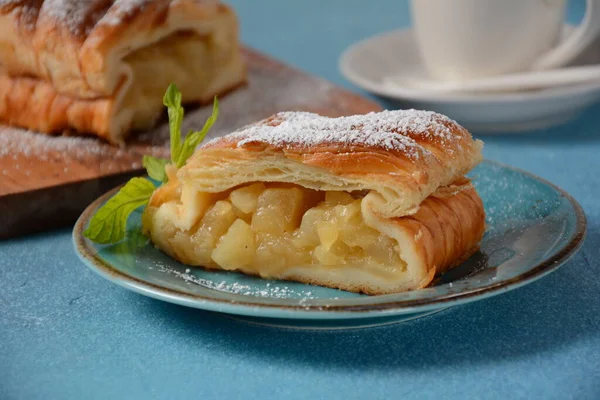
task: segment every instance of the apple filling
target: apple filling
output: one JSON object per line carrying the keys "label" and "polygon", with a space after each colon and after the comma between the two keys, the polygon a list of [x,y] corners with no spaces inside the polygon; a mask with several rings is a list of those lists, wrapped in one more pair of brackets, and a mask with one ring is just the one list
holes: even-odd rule
{"label": "apple filling", "polygon": [[385,279],[405,270],[406,264],[401,258],[397,242],[366,223],[361,212],[361,203],[365,194],[331,191],[317,191],[290,184],[254,183],[237,188],[226,193],[213,194],[196,192],[185,186],[178,192],[172,191],[158,208],[150,216],[154,221],[153,239],[159,247],[170,250],[172,256],[189,265],[236,270],[266,278],[285,275],[287,269],[300,266],[317,265],[335,268],[335,266],[354,266]]}
{"label": "apple filling", "polygon": [[210,86],[222,69],[237,57],[237,48],[232,44],[236,42],[230,39],[226,40],[215,35],[206,35],[202,36],[189,32],[177,32],[149,46],[139,49],[127,56],[124,60],[130,70],[131,83],[120,108],[126,110],[135,110],[135,115],[124,115],[123,118],[132,118],[134,129],[142,129],[152,125],[154,121],[164,107],[162,103],[162,94],[169,83],[174,83],[179,87],[185,89],[186,94],[198,93],[208,98],[196,99],[188,95],[185,101],[206,100],[213,94]]}

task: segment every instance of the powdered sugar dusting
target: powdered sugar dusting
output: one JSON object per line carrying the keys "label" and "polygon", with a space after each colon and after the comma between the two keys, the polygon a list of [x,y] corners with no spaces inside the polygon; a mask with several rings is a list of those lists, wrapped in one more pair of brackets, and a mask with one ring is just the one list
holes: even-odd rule
{"label": "powdered sugar dusting", "polygon": [[116,0],[105,16],[102,18],[101,23],[111,25],[118,25],[128,18],[132,16],[136,12],[145,8],[149,4],[155,0]]}
{"label": "powdered sugar dusting", "polygon": [[229,283],[225,281],[216,282],[212,280],[205,279],[194,276],[193,271],[188,268],[183,273],[177,270],[159,263],[154,263],[159,271],[165,273],[176,276],[186,282],[196,284],[211,289],[240,295],[260,297],[276,298],[280,299],[293,298],[300,299],[300,305],[308,300],[315,299],[312,292],[301,291],[295,290],[286,286],[280,286],[276,284],[267,283],[265,287],[245,285],[237,282],[233,282]]}
{"label": "powdered sugar dusting", "polygon": [[84,11],[97,1],[95,0],[45,0],[43,3],[42,8],[47,14],[62,21],[68,21],[77,22],[82,21],[85,15]]}
{"label": "powdered sugar dusting", "polygon": [[[10,171],[4,170],[4,175],[8,174],[14,178],[18,174],[16,162],[24,162],[27,166],[24,172],[29,177],[31,164],[44,165],[44,168],[36,168],[36,177],[46,174],[49,181],[56,183],[62,183],[73,177],[72,166],[78,174],[84,174],[80,167],[93,165],[99,175],[124,171],[140,170],[142,166],[141,159],[143,154],[152,155],[158,157],[168,157],[168,149],[157,147],[143,147],[133,146],[126,148],[116,148],[107,143],[93,137],[71,136],[53,136],[0,125],[0,160],[12,160],[3,164],[10,167]],[[89,169],[84,168],[89,174]]]}
{"label": "powdered sugar dusting", "polygon": [[101,4],[96,0],[45,0],[42,5],[40,16],[44,15],[54,19],[65,26],[71,32],[78,35],[87,34],[106,11],[109,4],[104,7],[97,7]]}
{"label": "powdered sugar dusting", "polygon": [[42,6],[42,12],[63,24],[73,33],[78,34],[88,34],[97,23],[101,22],[112,25],[118,25],[125,19],[130,16],[138,10],[143,8],[154,0],[45,0]]}
{"label": "powdered sugar dusting", "polygon": [[409,109],[411,110],[392,110],[335,118],[330,118],[307,112],[280,112],[273,117],[259,123],[250,125],[227,136],[238,141],[238,147],[254,142],[260,142],[279,147],[299,146],[307,148],[321,144],[332,143],[339,144],[345,147],[360,146],[374,147],[403,152],[409,157],[416,158],[429,151],[415,141],[415,137],[427,137],[441,143],[451,152],[453,147],[448,144],[457,141],[456,136],[445,124],[456,124],[452,120],[434,112]]}
{"label": "powdered sugar dusting", "polygon": [[145,7],[155,0],[46,0],[38,2],[23,0],[0,0],[0,8],[14,7],[13,11],[21,16],[20,23],[25,23],[27,28],[34,28],[38,14],[56,20],[59,24],[63,25],[71,32],[77,35],[88,34],[95,25],[100,22],[111,25],[118,25],[137,11]]}

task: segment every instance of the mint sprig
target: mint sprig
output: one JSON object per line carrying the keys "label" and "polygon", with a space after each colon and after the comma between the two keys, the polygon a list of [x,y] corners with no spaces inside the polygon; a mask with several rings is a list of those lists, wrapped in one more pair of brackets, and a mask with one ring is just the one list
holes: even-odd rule
{"label": "mint sprig", "polygon": [[170,84],[163,98],[163,104],[167,107],[170,132],[170,139],[171,161],[175,164],[179,158],[181,150],[181,126],[184,114],[184,110],[181,105],[182,101],[182,95],[175,85]]}
{"label": "mint sprig", "polygon": [[84,233],[84,235],[95,242],[105,244],[118,242],[124,238],[126,231],[126,225],[128,217],[133,211],[142,206],[147,204],[155,188],[154,184],[150,181],[144,178],[135,177],[130,180],[119,192],[97,211]]}
{"label": "mint sprig", "polygon": [[[156,187],[151,181],[145,178],[136,177],[131,179],[120,189],[118,193],[106,202],[95,214],[83,234],[89,239],[97,243],[106,244],[117,243],[125,237],[127,221],[130,214],[140,207],[147,205]],[[164,184],[169,180],[164,169],[168,163],[174,164],[177,168],[181,168],[193,154],[195,149],[204,139],[218,117],[219,107],[217,98],[214,99],[212,114],[207,120],[201,131],[190,131],[182,144],[181,128],[184,112],[181,93],[174,84],[170,84],[163,98],[163,103],[168,110],[170,137],[171,160],[148,156],[144,156],[143,163],[149,177]]]}
{"label": "mint sprig", "polygon": [[151,178],[155,180],[163,183],[167,182],[168,178],[165,171],[165,167],[168,163],[168,160],[145,155],[142,163],[148,174]]}
{"label": "mint sprig", "polygon": [[193,153],[195,149],[204,139],[210,129],[217,120],[219,112],[219,104],[216,96],[214,99],[212,113],[205,123],[201,131],[191,132],[187,135],[184,142],[179,151],[177,161],[173,160],[177,168],[181,168]]}

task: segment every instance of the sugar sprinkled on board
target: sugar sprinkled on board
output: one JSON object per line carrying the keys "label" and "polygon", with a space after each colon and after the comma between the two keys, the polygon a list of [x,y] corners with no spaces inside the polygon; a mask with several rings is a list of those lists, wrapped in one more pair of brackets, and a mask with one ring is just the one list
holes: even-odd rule
{"label": "sugar sprinkled on board", "polygon": [[[130,162],[131,169],[141,169],[143,164],[138,160],[140,149],[136,145],[129,148],[117,148],[92,136],[57,136],[44,134],[15,127],[0,125],[0,158],[10,158],[17,160],[23,157],[34,159],[38,162],[48,162],[51,168],[55,170],[65,168],[75,160],[88,162],[93,159],[110,169],[115,167],[114,163]],[[165,149],[158,147],[144,148],[142,153],[165,158]],[[61,165],[55,165],[59,160]]]}
{"label": "sugar sprinkled on board", "polygon": [[247,126],[233,133],[229,137],[238,141],[238,147],[254,142],[260,142],[279,147],[295,146],[310,147],[321,144],[334,143],[349,146],[365,146],[382,148],[388,150],[405,152],[409,157],[416,158],[428,151],[413,139],[419,137],[434,139],[440,143],[449,151],[453,150],[450,142],[458,142],[458,137],[445,125],[454,124],[452,120],[435,112],[410,109],[411,110],[392,110],[335,118],[330,118],[307,112],[280,112],[270,119]]}
{"label": "sugar sprinkled on board", "polygon": [[109,144],[103,143],[92,137],[66,136],[54,136],[3,126],[0,129],[0,157],[5,157],[11,155],[15,158],[17,154],[36,157],[39,160],[45,160],[57,153],[73,155],[80,153],[82,157],[90,155],[99,155],[114,156],[115,150]]}

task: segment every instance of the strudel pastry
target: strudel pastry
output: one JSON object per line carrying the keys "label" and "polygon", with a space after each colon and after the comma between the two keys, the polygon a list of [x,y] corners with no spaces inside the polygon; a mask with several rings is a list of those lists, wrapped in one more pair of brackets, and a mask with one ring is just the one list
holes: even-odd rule
{"label": "strudel pastry", "polygon": [[198,149],[182,169],[168,168],[168,182],[155,191],[143,215],[143,228],[156,246],[184,264],[212,269],[233,270],[265,278],[291,280],[375,295],[406,291],[427,286],[437,274],[459,264],[476,251],[485,229],[485,216],[481,199],[465,174],[481,161],[482,142],[473,139],[469,132],[445,116],[427,111],[403,110],[337,118],[329,118],[302,112],[284,112],[207,143]]}
{"label": "strudel pastry", "polygon": [[184,102],[203,103],[245,82],[246,72],[238,41],[238,23],[233,10],[218,0],[0,0],[0,122],[6,123],[46,133],[59,133],[70,130],[97,135],[113,143],[123,143],[130,131],[152,127],[164,109],[161,101],[164,88],[171,82],[182,89]]}

